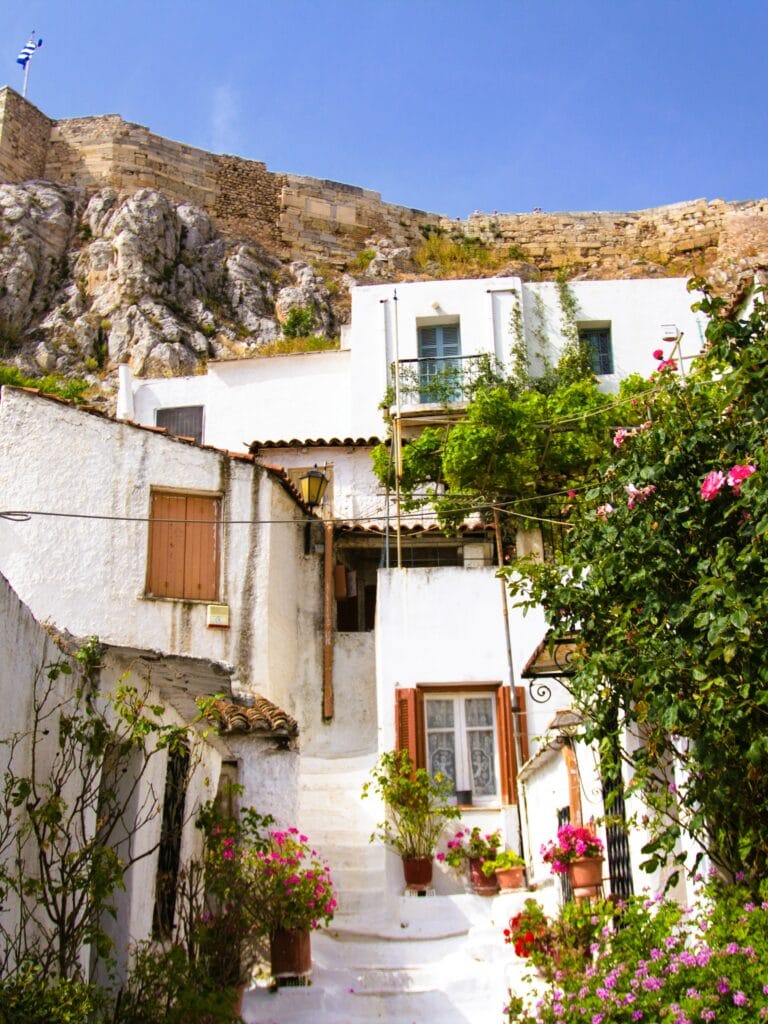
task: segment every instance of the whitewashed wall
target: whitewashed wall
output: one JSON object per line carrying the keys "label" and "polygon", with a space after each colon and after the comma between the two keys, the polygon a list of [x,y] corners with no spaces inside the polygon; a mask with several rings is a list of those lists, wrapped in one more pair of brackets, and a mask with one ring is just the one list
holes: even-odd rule
{"label": "whitewashed wall", "polygon": [[[0,404],[0,489],[5,507],[61,513],[137,517],[138,521],[33,516],[29,522],[0,521],[0,567],[39,619],[48,619],[78,635],[98,634],[103,641],[210,659],[235,664],[239,682],[292,709],[301,621],[307,615],[318,615],[321,595],[318,558],[304,560],[302,514],[294,502],[260,468],[205,450],[12,389],[5,389]],[[149,494],[152,485],[223,492],[223,519],[247,521],[222,524],[221,600],[230,605],[231,629],[207,628],[205,603],[145,597]],[[315,646],[302,671],[312,671],[318,651]]]}
{"label": "whitewashed wall", "polygon": [[[205,404],[205,442],[240,452],[252,440],[382,436],[384,425],[379,405],[386,390],[389,366],[396,359],[417,358],[417,329],[422,324],[460,321],[462,354],[489,353],[506,363],[516,338],[510,318],[521,295],[524,337],[532,357],[538,345],[536,334],[543,327],[550,339],[549,356],[555,360],[564,342],[558,289],[556,283],[523,283],[519,278],[491,278],[472,280],[428,281],[352,288],[352,316],[342,350],[210,363],[205,376],[132,382],[135,420],[152,426],[158,406]],[[682,349],[687,355],[699,351],[703,338],[704,318],[689,309],[697,295],[688,293],[685,278],[616,281],[576,281],[568,283],[577,303],[577,321],[586,324],[610,324],[616,373],[602,382],[607,389],[615,389],[620,378],[634,371],[647,376],[656,368],[651,352],[660,347],[668,355],[672,345],[662,342],[662,324],[675,324],[683,334]]]}

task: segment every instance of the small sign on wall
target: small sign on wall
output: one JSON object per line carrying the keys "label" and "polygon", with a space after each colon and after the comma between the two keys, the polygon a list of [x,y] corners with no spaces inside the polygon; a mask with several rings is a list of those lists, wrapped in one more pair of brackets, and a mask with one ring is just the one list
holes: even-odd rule
{"label": "small sign on wall", "polygon": [[229,619],[230,615],[230,611],[228,605],[224,604],[209,604],[207,607],[207,626],[215,628],[229,628],[230,623]]}

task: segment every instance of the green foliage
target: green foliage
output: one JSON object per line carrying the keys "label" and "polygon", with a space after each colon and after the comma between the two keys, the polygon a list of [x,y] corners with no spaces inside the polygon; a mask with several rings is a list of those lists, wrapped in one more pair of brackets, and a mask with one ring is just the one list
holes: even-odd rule
{"label": "green foliage", "polygon": [[[693,283],[706,292],[699,308],[710,317],[706,349],[684,379],[663,362],[644,391],[630,381],[641,423],[617,432],[597,478],[574,506],[566,565],[529,567],[527,581],[515,588],[523,603],[543,603],[556,636],[579,632],[584,644],[571,692],[586,721],[584,737],[599,742],[604,770],[617,772],[626,734],[642,736],[639,752],[625,755],[634,789],[651,808],[653,837],[644,850],[649,871],[671,857],[680,861],[677,842],[682,829],[695,835],[724,869],[758,878],[768,875],[768,610],[767,487],[764,461],[768,435],[768,307],[759,295],[747,319],[731,320],[701,282]],[[727,476],[740,466],[746,478],[729,483]]]}
{"label": "green foliage", "polygon": [[117,1024],[233,1024],[241,1020],[235,1009],[237,994],[235,987],[217,987],[195,961],[189,958],[185,949],[176,943],[162,949],[151,943],[141,943],[133,950],[132,967],[128,980],[121,992],[112,1020]]}
{"label": "green foliage", "polygon": [[404,857],[425,858],[433,856],[441,833],[446,822],[460,817],[459,808],[449,802],[453,795],[453,783],[439,772],[433,776],[424,768],[415,768],[407,752],[402,750],[383,753],[371,771],[371,779],[364,784],[362,792],[363,799],[373,793],[383,799],[390,815],[384,822],[379,823],[370,838],[370,842],[379,841]]}
{"label": "green foliage", "polygon": [[106,1019],[107,997],[99,989],[81,980],[65,979],[49,975],[40,963],[31,957],[18,966],[17,970],[8,976],[0,978],[0,1024],[85,1024],[95,1019]]}
{"label": "green foliage", "polygon": [[0,385],[8,385],[18,387],[37,388],[41,393],[54,395],[75,402],[81,402],[89,386],[88,382],[75,378],[68,378],[57,376],[46,376],[38,378],[27,377],[16,367],[0,363]]}
{"label": "green foliage", "polygon": [[339,338],[330,338],[320,335],[313,335],[308,337],[300,336],[278,339],[260,346],[254,354],[259,357],[317,351],[338,350],[340,342]]}
{"label": "green foliage", "polygon": [[525,867],[525,859],[512,850],[505,850],[497,853],[495,857],[484,862],[482,868],[484,874],[489,877],[498,870],[504,870],[516,867]]}
{"label": "green foliage", "polygon": [[422,226],[421,230],[424,240],[414,254],[414,259],[418,267],[424,270],[433,266],[444,276],[453,276],[480,271],[497,269],[513,258],[513,248],[490,245],[480,237],[466,235],[460,232],[452,232],[449,236],[441,230],[431,226]]}
{"label": "green foliage", "polygon": [[[768,994],[765,987],[765,965],[768,954],[768,886],[764,882],[756,903],[744,887],[729,887],[715,883],[693,911],[668,900],[633,898],[616,908],[613,924],[602,908],[575,909],[582,921],[565,941],[556,928],[548,936],[550,961],[556,969],[556,983],[544,996],[534,1013],[524,1009],[521,999],[511,999],[506,1018],[512,1024],[568,1024],[587,1020],[596,1024],[637,1021],[671,1024],[714,1021],[730,1024],[752,1024],[768,1016]],[[536,964],[536,952],[530,958]]]}
{"label": "green foliage", "polygon": [[314,310],[308,307],[295,306],[290,309],[283,325],[283,333],[286,338],[306,337],[310,336],[317,323],[316,316]]}

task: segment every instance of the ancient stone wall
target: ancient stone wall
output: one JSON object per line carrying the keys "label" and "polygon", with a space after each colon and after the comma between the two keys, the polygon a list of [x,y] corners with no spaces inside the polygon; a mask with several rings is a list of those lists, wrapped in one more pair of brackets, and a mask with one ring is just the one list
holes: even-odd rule
{"label": "ancient stone wall", "polygon": [[53,122],[9,87],[0,89],[0,182],[14,182],[43,178],[51,128]]}
{"label": "ancient stone wall", "polygon": [[533,272],[548,276],[566,268],[572,274],[597,277],[684,274],[751,261],[752,265],[768,265],[768,202],[760,200],[736,203],[703,199],[635,212],[607,212],[496,214],[474,213],[464,222],[383,202],[378,192],[326,180],[270,172],[262,162],[214,154],[166,139],[116,115],[51,121],[11,89],[0,89],[0,173],[9,182],[39,177],[92,189],[108,185],[126,193],[145,187],[161,190],[174,200],[191,202],[208,212],[228,236],[255,240],[282,258],[315,258],[342,266],[374,238],[389,238],[395,246],[418,246],[425,226],[433,225],[449,234],[477,236],[493,246],[508,247],[510,261],[529,264]]}

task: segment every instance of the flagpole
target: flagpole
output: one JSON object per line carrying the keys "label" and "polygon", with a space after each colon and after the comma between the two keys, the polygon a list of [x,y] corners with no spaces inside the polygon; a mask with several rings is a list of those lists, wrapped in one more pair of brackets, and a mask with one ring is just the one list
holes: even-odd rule
{"label": "flagpole", "polygon": [[28,81],[29,71],[31,60],[31,58],[26,61],[24,68],[24,77],[23,82],[22,97],[26,98],[27,87]]}

